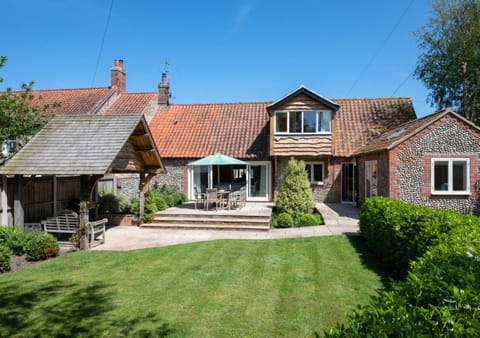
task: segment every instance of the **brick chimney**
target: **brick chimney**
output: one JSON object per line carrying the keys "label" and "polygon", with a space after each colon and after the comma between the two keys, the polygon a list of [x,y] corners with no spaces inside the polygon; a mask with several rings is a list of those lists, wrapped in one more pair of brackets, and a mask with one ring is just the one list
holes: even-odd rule
{"label": "brick chimney", "polygon": [[115,59],[114,64],[111,69],[111,87],[116,86],[118,89],[120,93],[122,93],[126,91],[126,72],[124,68],[123,67],[123,60],[119,59]]}
{"label": "brick chimney", "polygon": [[167,78],[166,73],[162,73],[162,77],[161,81],[158,85],[158,104],[162,106],[168,106],[169,104],[170,94],[169,89],[170,87],[168,81],[167,83]]}

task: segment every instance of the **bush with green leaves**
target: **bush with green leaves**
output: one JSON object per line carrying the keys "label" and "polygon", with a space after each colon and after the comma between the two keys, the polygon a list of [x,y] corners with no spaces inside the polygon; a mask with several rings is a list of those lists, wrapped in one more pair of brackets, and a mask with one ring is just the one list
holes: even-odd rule
{"label": "bush with green leaves", "polygon": [[276,219],[278,228],[279,227],[285,228],[288,227],[292,227],[294,224],[294,220],[292,216],[288,213],[284,212],[279,214],[278,215]]}
{"label": "bush with green leaves", "polygon": [[296,160],[292,158],[289,161],[284,175],[282,181],[277,198],[276,206],[280,212],[287,212],[295,217],[300,214],[304,214],[309,213],[314,206],[313,196],[306,170],[304,161],[300,160]]}
{"label": "bush with green leaves", "polygon": [[42,232],[36,232],[31,238],[26,248],[25,252],[27,260],[34,261],[43,260],[52,257],[57,256],[59,251],[59,247],[57,239],[52,235],[48,233]]}
{"label": "bush with green leaves", "polygon": [[367,199],[360,209],[360,230],[368,245],[375,254],[383,261],[393,277],[401,279],[405,277],[409,268],[410,262],[424,254],[429,246],[436,244],[440,235],[464,223],[474,224],[480,222],[478,217],[466,215],[461,215],[455,212],[446,210],[437,210],[422,206],[415,205],[385,197],[373,197]]}
{"label": "bush with green leaves", "polygon": [[433,246],[420,258],[412,263],[412,268],[405,281],[393,281],[391,290],[381,292],[367,305],[362,307],[349,314],[347,324],[339,324],[327,333],[327,337],[437,337],[480,337],[480,331],[480,263],[480,224],[476,223],[469,223],[468,218],[466,223],[459,224],[447,234],[440,235],[437,244]]}
{"label": "bush with green leaves", "polygon": [[99,212],[105,214],[127,213],[131,213],[131,206],[127,199],[122,195],[117,195],[113,193],[101,193],[98,202]]}
{"label": "bush with green leaves", "polygon": [[0,241],[0,272],[2,272],[10,270],[11,264],[11,258],[13,253],[12,252],[10,248],[4,244],[3,245]]}
{"label": "bush with green leaves", "polygon": [[319,225],[323,224],[323,218],[321,221],[321,216],[318,214],[302,214],[298,216],[296,220],[295,225],[301,227],[308,226],[312,226]]}
{"label": "bush with green leaves", "polygon": [[16,226],[2,226],[0,229],[0,242],[9,247],[13,254],[19,256],[25,254],[26,247],[27,247],[30,240],[33,235],[33,230],[23,230]]}
{"label": "bush with green leaves", "polygon": [[11,227],[0,227],[0,245],[2,245],[9,248],[11,254],[18,256],[26,255],[27,260],[37,260],[46,259],[57,255],[59,250],[58,241],[53,235],[47,233],[34,230],[23,230],[15,226]]}

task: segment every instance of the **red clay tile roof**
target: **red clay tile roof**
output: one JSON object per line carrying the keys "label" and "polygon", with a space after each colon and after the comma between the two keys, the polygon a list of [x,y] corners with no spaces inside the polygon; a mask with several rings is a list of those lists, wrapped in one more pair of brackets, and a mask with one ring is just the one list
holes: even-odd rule
{"label": "red clay tile roof", "polygon": [[340,105],[340,109],[335,114],[335,123],[332,130],[333,142],[333,156],[348,157],[355,153],[360,148],[366,145],[369,140],[390,128],[412,120],[416,118],[413,106],[410,98],[401,97],[399,98],[368,98],[358,99],[354,98],[340,99],[332,99],[332,101]]}
{"label": "red clay tile roof", "polygon": [[357,150],[357,155],[391,149],[402,143],[422,130],[443,117],[448,114],[452,114],[478,129],[478,127],[469,122],[449,108],[446,108],[429,115],[397,126],[386,131],[368,142],[365,146]]}
{"label": "red clay tile roof", "polygon": [[34,99],[32,103],[36,105],[53,104],[55,101],[60,103],[60,107],[50,107],[48,110],[49,115],[72,115],[92,113],[103,102],[107,96],[113,94],[109,87],[101,87],[97,88],[60,89],[40,90],[33,90]]}
{"label": "red clay tile roof", "polygon": [[220,153],[242,159],[268,159],[269,122],[266,107],[271,102],[255,102],[251,103],[199,104],[174,104],[164,109],[159,109],[150,124],[150,128],[162,158],[201,158],[216,153]]}
{"label": "red clay tile roof", "polygon": [[156,92],[147,92],[145,93],[122,93],[116,100],[107,110],[104,114],[143,114],[152,103],[152,102],[156,97]]}
{"label": "red clay tile roof", "polygon": [[[172,105],[165,109],[159,109],[150,125],[151,130],[162,157],[167,158],[199,158],[219,152],[229,156],[248,159],[268,159],[269,147],[269,128],[267,106],[272,102],[201,104],[178,104]],[[410,98],[368,98],[366,99],[332,99],[332,101],[339,104],[340,108],[335,114],[335,126],[333,132],[333,156],[349,157],[366,144],[371,139],[393,126],[401,124],[416,118]]]}

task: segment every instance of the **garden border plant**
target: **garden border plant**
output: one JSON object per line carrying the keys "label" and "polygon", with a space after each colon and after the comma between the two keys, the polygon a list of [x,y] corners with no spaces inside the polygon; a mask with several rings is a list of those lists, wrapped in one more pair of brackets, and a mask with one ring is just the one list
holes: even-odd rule
{"label": "garden border plant", "polygon": [[304,161],[291,158],[288,163],[285,174],[284,174],[277,198],[276,209],[272,214],[272,225],[276,227],[309,226],[325,224],[322,217],[319,213],[313,213],[314,209],[314,200]]}
{"label": "garden border plant", "polygon": [[59,252],[59,247],[57,239],[51,234],[30,229],[23,230],[15,226],[0,226],[0,272],[2,272],[10,270],[12,255],[21,256],[25,255],[26,259],[30,261],[35,261],[42,260],[57,256]]}

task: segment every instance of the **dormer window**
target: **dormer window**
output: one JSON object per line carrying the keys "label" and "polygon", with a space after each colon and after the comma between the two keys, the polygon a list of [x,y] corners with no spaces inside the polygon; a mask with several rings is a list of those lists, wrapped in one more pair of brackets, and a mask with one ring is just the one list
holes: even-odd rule
{"label": "dormer window", "polygon": [[312,111],[275,111],[275,134],[331,134],[331,111],[327,110],[316,110]]}

